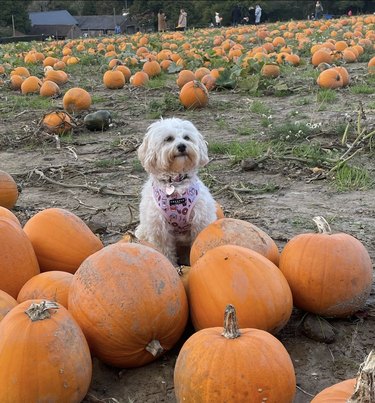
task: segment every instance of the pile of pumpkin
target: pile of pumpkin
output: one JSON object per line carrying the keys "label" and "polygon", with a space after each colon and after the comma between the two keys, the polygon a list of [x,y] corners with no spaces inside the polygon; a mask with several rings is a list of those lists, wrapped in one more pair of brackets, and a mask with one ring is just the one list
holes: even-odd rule
{"label": "pile of pumpkin", "polygon": [[[101,241],[78,216],[64,209],[48,208],[32,216],[22,228],[16,216],[10,210],[18,199],[17,185],[8,173],[0,171],[0,373],[0,402],[40,401],[80,402],[88,391],[92,373],[91,354],[110,365],[125,368],[138,367],[151,362],[173,347],[184,331],[189,313],[196,332],[184,344],[177,359],[174,378],[177,401],[205,402],[218,401],[259,401],[292,402],[296,391],[294,367],[288,353],[275,335],[289,320],[293,305],[308,312],[329,317],[346,317],[364,307],[372,286],[372,265],[366,248],[355,238],[344,233],[332,234],[325,220],[315,219],[321,232],[297,235],[288,242],[280,255],[275,242],[261,229],[245,221],[222,217],[202,230],[192,245],[190,257],[191,269],[184,272],[182,278],[170,261],[152,246],[133,241],[127,236],[116,243],[104,247]],[[345,381],[345,395],[348,399],[353,392],[356,379]],[[368,394],[369,389],[358,382],[358,388]],[[324,391],[312,401],[323,402]],[[368,360],[374,365],[374,356]]]}

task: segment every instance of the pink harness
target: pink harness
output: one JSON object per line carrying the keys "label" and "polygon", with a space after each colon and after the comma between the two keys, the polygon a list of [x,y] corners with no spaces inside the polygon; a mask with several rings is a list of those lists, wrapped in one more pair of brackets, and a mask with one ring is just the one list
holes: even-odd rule
{"label": "pink harness", "polygon": [[182,193],[175,191],[169,195],[163,190],[156,187],[153,183],[153,195],[156,202],[168,222],[172,226],[172,231],[176,234],[181,234],[190,230],[191,226],[191,220],[190,218],[191,212],[196,202],[199,191],[199,185],[197,181]]}

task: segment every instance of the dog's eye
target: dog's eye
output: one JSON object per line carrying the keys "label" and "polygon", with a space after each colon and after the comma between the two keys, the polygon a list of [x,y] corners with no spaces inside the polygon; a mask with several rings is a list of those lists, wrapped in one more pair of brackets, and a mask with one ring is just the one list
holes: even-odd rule
{"label": "dog's eye", "polygon": [[173,136],[169,136],[167,137],[166,137],[164,141],[167,142],[172,142],[174,140]]}
{"label": "dog's eye", "polygon": [[191,138],[187,135],[186,134],[183,138],[185,139],[183,140],[189,141],[190,139]]}

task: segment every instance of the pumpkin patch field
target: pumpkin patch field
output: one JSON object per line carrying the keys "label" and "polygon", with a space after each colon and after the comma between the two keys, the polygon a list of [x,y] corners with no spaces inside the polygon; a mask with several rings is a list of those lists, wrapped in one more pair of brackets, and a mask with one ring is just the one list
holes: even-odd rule
{"label": "pumpkin patch field", "polygon": [[[48,378],[61,402],[156,403],[233,401],[240,402],[308,403],[325,388],[356,377],[360,365],[375,347],[375,290],[373,273],[375,256],[375,18],[374,14],[329,20],[280,22],[256,26],[250,25],[171,32],[0,44],[0,372],[28,388],[22,367],[10,359],[7,349],[22,348],[16,362],[24,363],[50,354],[57,366],[63,366],[73,391],[60,384],[60,376],[43,375],[43,388],[32,387],[32,394],[49,393]],[[191,120],[207,141],[210,160],[198,173],[223,212],[222,217],[199,234],[190,254],[191,266],[177,269],[160,252],[133,239],[138,221],[141,190],[147,176],[136,155],[149,124],[168,116]],[[0,396],[22,401],[21,387],[8,390],[0,384]],[[14,346],[13,329],[22,334],[25,326],[30,326],[30,337],[16,338],[22,347]],[[233,392],[227,379],[239,369]],[[208,372],[219,382],[205,384]],[[225,310],[230,317],[223,332]],[[38,341],[48,343],[50,349],[38,346]],[[53,337],[61,332],[69,338]],[[38,364],[38,374],[46,370]]]}

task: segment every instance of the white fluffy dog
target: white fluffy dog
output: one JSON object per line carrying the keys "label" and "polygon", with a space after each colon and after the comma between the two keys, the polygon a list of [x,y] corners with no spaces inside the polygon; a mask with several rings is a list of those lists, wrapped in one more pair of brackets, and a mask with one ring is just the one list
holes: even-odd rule
{"label": "white fluffy dog", "polygon": [[136,230],[135,234],[139,239],[147,241],[156,246],[174,264],[185,263],[178,259],[179,251],[185,249],[185,254],[200,231],[216,219],[216,204],[208,189],[197,176],[198,168],[208,164],[207,146],[202,136],[195,126],[189,121],[176,118],[171,118],[158,121],[150,125],[143,141],[138,150],[138,156],[149,177],[143,188],[140,206],[140,223]]}

